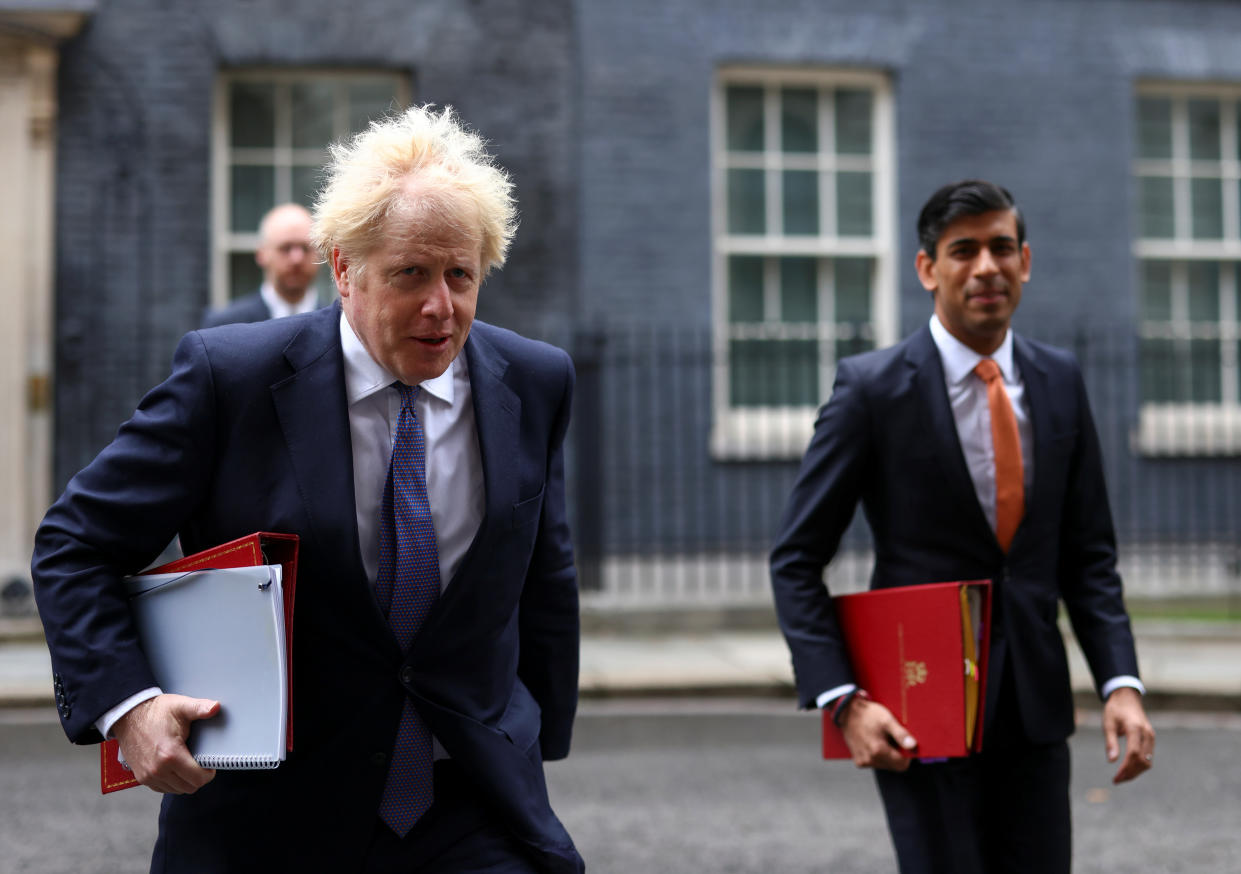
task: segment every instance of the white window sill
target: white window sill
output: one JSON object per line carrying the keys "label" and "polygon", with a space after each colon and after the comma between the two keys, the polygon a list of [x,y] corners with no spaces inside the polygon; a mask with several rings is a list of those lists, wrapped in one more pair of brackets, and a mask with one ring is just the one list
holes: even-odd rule
{"label": "white window sill", "polygon": [[774,461],[797,460],[804,454],[812,434],[817,412],[817,407],[732,408],[717,411],[710,438],[710,451],[712,459],[718,461]]}
{"label": "white window sill", "polygon": [[1197,404],[1148,404],[1141,406],[1138,425],[1131,439],[1134,452],[1140,455],[1153,457],[1182,456],[1208,457],[1241,455],[1241,405]]}

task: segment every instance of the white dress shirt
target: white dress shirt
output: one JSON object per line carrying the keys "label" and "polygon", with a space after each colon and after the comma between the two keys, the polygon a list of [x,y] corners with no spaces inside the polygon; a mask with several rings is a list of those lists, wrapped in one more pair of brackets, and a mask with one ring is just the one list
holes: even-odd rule
{"label": "white dress shirt", "polygon": [[[458,355],[443,375],[423,382],[414,406],[424,433],[427,485],[440,562],[441,592],[450,582],[481,525],[484,509],[484,485],[468,369],[464,356]],[[340,327],[354,473],[356,516],[362,560],[368,580],[374,585],[378,568],[378,522],[400,407],[400,393],[391,385],[396,379],[372,359],[342,313]],[[153,686],[125,699],[95,722],[98,730],[105,738],[117,720],[136,705],[162,692]]]}
{"label": "white dress shirt", "polygon": [[[972,371],[984,357],[950,334],[936,316],[931,315],[930,330],[941,359],[945,378],[945,384],[959,439],[976,495],[993,531],[996,523],[996,498],[995,463],[986,382]],[[989,356],[1000,368],[1005,388],[1016,418],[1021,448],[1025,491],[1028,495],[1033,482],[1033,433],[1023,382],[1014,362],[1012,332],[1008,331],[998,349]]]}
{"label": "white dress shirt", "polygon": [[[425,436],[426,482],[440,560],[441,592],[450,582],[481,524],[484,507],[484,485],[468,369],[464,356],[459,355],[441,376],[423,382],[414,405]],[[400,408],[400,393],[391,385],[396,379],[371,358],[342,314],[340,325],[354,469],[355,499],[360,548],[368,579],[374,584],[378,567],[378,525],[381,505]]]}
{"label": "white dress shirt", "polygon": [[260,288],[260,296],[268,308],[271,314],[271,318],[276,319],[310,312],[318,308],[318,295],[314,286],[309,286],[300,301],[295,304],[290,303],[278,293],[270,283],[264,281]]}
{"label": "white dress shirt", "polygon": [[[1013,334],[1008,330],[999,348],[989,356],[982,356],[953,336],[933,313],[929,327],[942,363],[947,393],[964,457],[979,502],[989,523],[994,531],[996,518],[996,494],[994,452],[986,383],[972,371],[984,357],[990,357],[999,367],[1016,418],[1021,446],[1025,492],[1029,495],[1034,479],[1033,432],[1024,385],[1013,356]],[[1100,689],[1104,699],[1119,686],[1131,686],[1144,694],[1144,687],[1136,677],[1122,675],[1107,680]],[[857,687],[853,684],[846,684],[820,694],[816,700],[821,708]]]}

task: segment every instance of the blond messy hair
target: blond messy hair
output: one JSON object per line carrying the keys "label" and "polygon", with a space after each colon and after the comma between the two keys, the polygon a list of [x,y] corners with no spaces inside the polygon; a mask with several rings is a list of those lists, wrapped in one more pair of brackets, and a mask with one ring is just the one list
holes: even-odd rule
{"label": "blond messy hair", "polygon": [[417,196],[431,199],[422,205],[440,213],[445,204],[457,203],[456,213],[477,216],[478,228],[470,232],[480,234],[483,275],[503,265],[517,225],[517,211],[511,178],[486,150],[486,140],[463,124],[450,105],[436,111],[431,103],[373,121],[367,130],[330,147],[330,158],[325,168],[326,181],[315,203],[312,239],[325,259],[337,248],[352,261],[360,265],[385,237],[388,217],[397,210],[418,209],[418,203],[407,203],[408,186],[416,182]]}

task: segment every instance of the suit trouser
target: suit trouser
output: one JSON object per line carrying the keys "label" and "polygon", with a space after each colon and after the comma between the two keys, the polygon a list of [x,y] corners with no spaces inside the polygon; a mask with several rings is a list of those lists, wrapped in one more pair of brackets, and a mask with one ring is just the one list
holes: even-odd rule
{"label": "suit trouser", "polygon": [[1006,682],[980,754],[933,763],[914,762],[905,773],[876,771],[876,778],[902,874],[1068,874],[1071,867],[1071,823],[1069,798],[1070,758],[1066,740],[1047,745],[1032,745],[1021,735],[1019,718],[1011,694],[1011,684]]}
{"label": "suit trouser", "polygon": [[518,874],[536,874],[540,869],[527,855],[522,845],[506,831],[485,806],[481,804],[468,781],[452,761],[442,760],[435,763],[435,799],[433,804],[403,839],[397,837],[377,816],[371,842],[362,870],[367,874]]}

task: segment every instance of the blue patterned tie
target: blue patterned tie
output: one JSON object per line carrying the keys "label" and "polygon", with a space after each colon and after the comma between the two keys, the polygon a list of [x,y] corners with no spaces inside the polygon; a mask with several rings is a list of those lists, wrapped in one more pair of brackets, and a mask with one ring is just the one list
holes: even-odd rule
{"label": "blue patterned tie", "polygon": [[[423,432],[413,405],[419,389],[395,382],[402,401],[382,504],[379,531],[379,562],[375,593],[388,614],[389,624],[403,652],[407,652],[440,591],[439,559],[425,479],[425,454]],[[406,695],[396,741],[379,810],[380,818],[398,835],[403,838],[433,802],[433,751],[430,731]]]}

